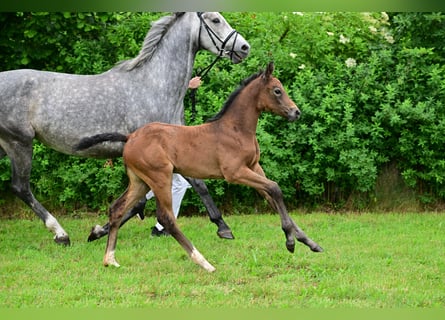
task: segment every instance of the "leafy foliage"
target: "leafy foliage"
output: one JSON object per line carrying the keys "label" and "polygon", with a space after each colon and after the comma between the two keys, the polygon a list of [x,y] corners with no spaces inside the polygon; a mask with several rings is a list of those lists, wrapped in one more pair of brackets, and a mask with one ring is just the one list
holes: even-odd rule
{"label": "leafy foliage", "polygon": [[[444,134],[445,130],[445,50],[445,16],[440,13],[322,13],[230,12],[223,15],[251,44],[251,54],[242,64],[234,65],[226,60],[218,61],[196,93],[197,111],[192,114],[190,98],[186,98],[186,124],[199,124],[217,112],[241,80],[262,68],[271,60],[275,61],[277,75],[302,111],[302,117],[297,123],[289,123],[277,116],[266,114],[261,117],[258,128],[258,138],[262,153],[262,164],[268,177],[279,183],[290,206],[330,204],[336,208],[344,207],[351,197],[357,194],[363,201],[359,206],[368,206],[374,199],[376,180],[388,164],[394,164],[408,186],[415,190],[425,205],[445,198]],[[1,13],[0,53],[1,69],[32,68],[85,74],[106,71],[118,61],[136,56],[151,22],[163,14],[157,13]],[[53,205],[74,208],[85,205],[94,209],[102,209],[125,189],[126,180],[121,160],[115,160],[113,167],[104,166],[104,161],[74,158],[62,155],[36,142],[32,182],[35,191]],[[219,206],[227,210],[248,212],[260,210],[264,203],[251,189],[214,180],[208,182],[211,193]],[[9,177],[9,161],[3,158],[0,162],[0,192],[6,192]],[[197,73],[213,61],[214,56],[202,51],[196,58],[195,69]],[[196,194],[189,192],[184,201],[184,208],[205,210]]]}

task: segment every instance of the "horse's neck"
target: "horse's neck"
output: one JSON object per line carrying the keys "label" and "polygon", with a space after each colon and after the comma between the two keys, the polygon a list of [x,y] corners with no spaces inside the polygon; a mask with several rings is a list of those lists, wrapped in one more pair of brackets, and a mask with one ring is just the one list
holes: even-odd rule
{"label": "horse's neck", "polygon": [[258,100],[258,92],[256,88],[248,88],[254,90],[249,90],[248,91],[246,87],[233,102],[225,114],[220,120],[230,124],[236,126],[237,130],[244,132],[246,134],[255,135],[259,117],[261,112],[259,111]]}
{"label": "horse's neck", "polygon": [[194,61],[197,49],[192,38],[192,26],[182,21],[178,21],[171,28],[163,38],[150,61],[141,67],[140,71],[145,78],[159,79],[168,82],[169,90],[173,93],[179,90],[182,92],[180,101],[182,101],[192,73]]}
{"label": "horse's neck", "polygon": [[191,37],[198,31],[186,20],[182,20],[176,22],[164,36],[150,60],[145,62],[144,64],[130,71],[126,71],[125,76],[132,87],[126,93],[139,102],[137,105],[129,106],[131,115],[132,127],[137,127],[147,122],[156,121],[180,124],[184,122],[184,107],[183,102],[192,72],[195,57],[197,49],[196,40]]}

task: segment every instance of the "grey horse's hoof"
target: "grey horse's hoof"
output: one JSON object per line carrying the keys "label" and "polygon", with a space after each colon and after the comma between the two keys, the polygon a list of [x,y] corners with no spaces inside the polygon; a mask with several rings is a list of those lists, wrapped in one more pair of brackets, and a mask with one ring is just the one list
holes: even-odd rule
{"label": "grey horse's hoof", "polygon": [[234,237],[230,229],[227,229],[223,230],[218,230],[217,233],[218,236],[223,239],[228,239],[233,240],[234,238]]}
{"label": "grey horse's hoof", "polygon": [[64,235],[66,236],[56,236],[54,239],[54,241],[58,244],[60,244],[66,246],[70,246],[70,240],[68,235]]}

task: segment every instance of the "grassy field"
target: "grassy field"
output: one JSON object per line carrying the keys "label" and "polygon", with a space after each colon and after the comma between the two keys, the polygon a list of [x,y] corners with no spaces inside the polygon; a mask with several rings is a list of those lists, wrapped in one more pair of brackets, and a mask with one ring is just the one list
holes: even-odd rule
{"label": "grassy field", "polygon": [[218,270],[211,275],[195,265],[186,255],[184,250],[171,237],[151,238],[149,231],[154,222],[154,218],[130,221],[120,232],[116,256],[122,268],[102,267],[106,238],[90,243],[85,242],[92,225],[105,221],[106,217],[59,218],[60,222],[70,234],[72,247],[59,247],[53,243],[52,236],[37,219],[12,220],[6,219],[0,220],[0,308],[53,307],[123,307],[178,308],[191,307],[214,308],[235,308],[270,307],[280,309],[297,307],[306,308],[342,307],[351,308],[445,307],[445,214],[300,214],[292,213],[293,217],[303,230],[325,249],[325,253],[314,253],[298,242],[294,255],[287,252],[278,216],[272,215],[227,216],[226,220],[233,230],[236,240],[220,240],[216,235],[216,227],[205,217],[182,218],[178,220],[182,229],[195,245]]}

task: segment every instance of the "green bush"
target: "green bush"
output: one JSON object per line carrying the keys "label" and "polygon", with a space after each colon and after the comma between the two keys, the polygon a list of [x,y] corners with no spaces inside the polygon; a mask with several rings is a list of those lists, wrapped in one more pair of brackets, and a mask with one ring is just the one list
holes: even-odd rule
{"label": "green bush", "polygon": [[[293,124],[275,115],[264,114],[259,121],[258,138],[261,148],[261,162],[268,177],[278,182],[289,206],[318,206],[328,204],[336,208],[346,207],[353,196],[358,200],[353,209],[371,206],[375,198],[376,181],[388,164],[394,164],[408,186],[417,192],[420,201],[427,205],[445,199],[444,121],[445,81],[445,16],[440,13],[365,13],[232,12],[223,14],[231,25],[251,43],[251,54],[242,64],[234,65],[226,60],[220,60],[210,72],[196,93],[197,111],[192,114],[190,98],[186,97],[186,121],[189,125],[201,123],[217,112],[241,80],[262,68],[271,60],[275,61],[276,74],[302,112],[302,118]],[[97,73],[108,69],[118,61],[136,56],[151,22],[163,14],[157,13],[17,13],[1,13],[0,21],[4,26],[0,35],[0,56],[3,70],[27,67],[76,73]],[[102,210],[126,188],[126,180],[121,160],[115,160],[113,167],[104,166],[105,161],[67,157],[36,143],[32,181],[36,194],[54,207],[78,208],[83,206]],[[253,212],[263,209],[264,202],[254,190],[241,186],[229,185],[222,181],[207,181],[211,193],[218,205],[226,211],[239,212]],[[5,194],[9,180],[9,161],[3,158],[0,162],[0,192]],[[184,200],[184,210],[205,211],[196,194],[190,191]],[[195,71],[199,72],[213,61],[214,56],[201,51],[196,58]]]}
{"label": "green bush", "polygon": [[[242,31],[252,44],[252,55],[243,63],[241,72],[235,67],[224,66],[223,70],[217,70],[213,76],[219,80],[200,90],[199,100],[203,106],[221,105],[221,96],[227,96],[236,84],[237,75],[242,78],[271,60],[275,61],[278,76],[302,111],[302,118],[296,123],[289,124],[274,116],[264,115],[259,123],[258,138],[262,151],[262,163],[267,175],[278,182],[283,189],[287,202],[293,204],[319,205],[328,202],[338,207],[344,206],[351,195],[359,194],[367,206],[374,198],[376,179],[386,164],[394,162],[409,186],[416,187],[422,200],[443,199],[443,134],[444,68],[443,64],[444,16],[440,14],[398,14],[390,17],[385,13],[251,13],[237,15],[238,19],[245,18]],[[240,203],[252,198],[249,191],[232,189]],[[427,47],[423,47],[419,30],[427,35]],[[227,194],[221,191],[223,203]],[[426,191],[430,197],[422,196]]]}

